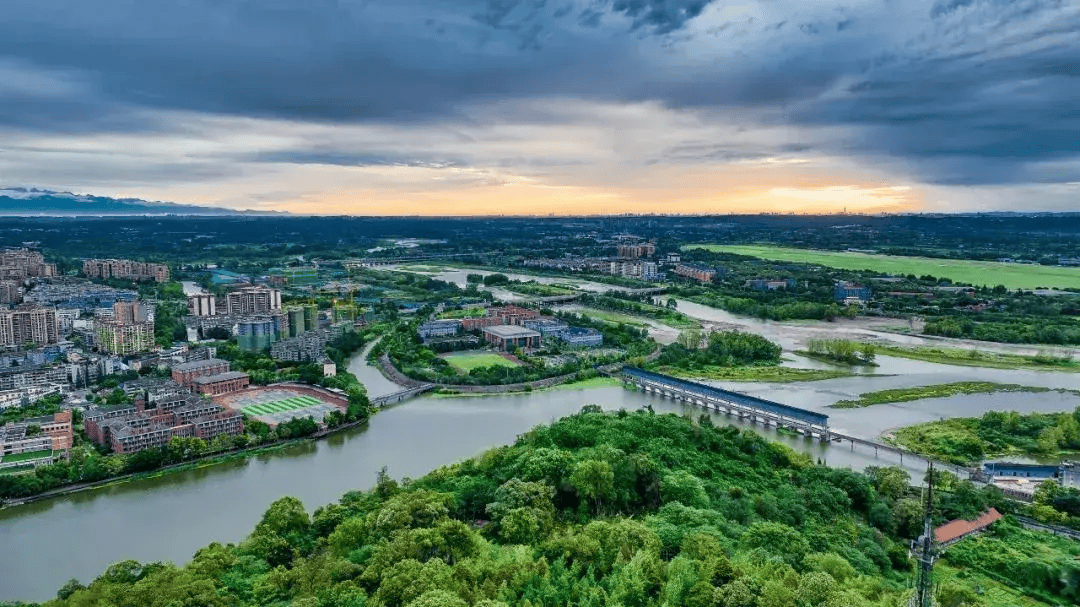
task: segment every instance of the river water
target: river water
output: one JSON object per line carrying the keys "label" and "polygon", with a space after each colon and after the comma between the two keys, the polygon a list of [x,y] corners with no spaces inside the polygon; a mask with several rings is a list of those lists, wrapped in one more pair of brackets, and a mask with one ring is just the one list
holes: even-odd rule
{"label": "river water", "polygon": [[[337,500],[343,492],[373,486],[377,472],[386,465],[393,477],[417,477],[443,465],[469,458],[492,446],[509,443],[534,426],[577,412],[584,404],[597,404],[607,409],[638,409],[650,404],[658,412],[701,414],[701,410],[619,387],[547,390],[523,394],[456,398],[422,397],[379,412],[365,428],[354,429],[318,442],[293,445],[285,451],[46,500],[0,511],[0,600],[46,600],[71,577],[87,582],[116,560],[186,562],[197,549],[215,541],[238,542],[248,534],[271,502],[284,495],[298,496],[309,509]],[[835,400],[878,389],[976,379],[1060,388],[1080,388],[1079,374],[964,368],[883,357],[873,376],[783,384],[721,383],[717,384],[781,402],[829,413],[835,428],[868,438],[897,426],[955,416],[979,415],[988,410],[1049,411],[1071,410],[1080,400],[1070,393],[1055,392],[963,396],[849,410],[825,409]],[[776,434],[773,430],[749,426],[771,439],[780,441],[830,465],[858,469],[871,465],[897,465],[895,456],[882,454],[879,460],[871,450]],[[365,363],[361,353],[348,366],[376,397],[399,388]],[[903,459],[913,477],[919,478],[924,462]],[[822,363],[789,355],[794,365],[814,367]],[[739,420],[713,414],[715,422],[739,424]]]}

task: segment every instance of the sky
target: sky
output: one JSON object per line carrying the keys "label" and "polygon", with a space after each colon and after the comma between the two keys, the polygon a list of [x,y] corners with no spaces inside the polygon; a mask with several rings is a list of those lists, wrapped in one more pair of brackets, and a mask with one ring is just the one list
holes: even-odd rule
{"label": "sky", "polygon": [[404,215],[827,212],[1080,211],[1080,0],[857,0],[852,2],[771,0],[320,0],[5,0],[0,27],[0,187],[18,186],[236,208],[321,214]]}

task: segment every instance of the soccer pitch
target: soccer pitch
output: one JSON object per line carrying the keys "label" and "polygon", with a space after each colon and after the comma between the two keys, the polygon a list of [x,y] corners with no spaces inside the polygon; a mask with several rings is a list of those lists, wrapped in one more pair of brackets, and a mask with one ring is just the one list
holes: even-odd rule
{"label": "soccer pitch", "polygon": [[298,409],[306,408],[322,404],[321,400],[308,396],[297,396],[297,397],[246,406],[242,410],[246,413],[258,416],[270,415]]}

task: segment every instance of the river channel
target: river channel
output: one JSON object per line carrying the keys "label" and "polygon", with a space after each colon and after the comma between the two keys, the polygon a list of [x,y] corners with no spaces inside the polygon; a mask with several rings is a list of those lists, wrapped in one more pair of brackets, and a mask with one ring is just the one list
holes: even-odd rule
{"label": "river channel", "polygon": [[[371,487],[379,470],[386,465],[393,477],[418,477],[436,468],[475,455],[492,446],[509,443],[534,426],[577,412],[584,404],[597,404],[607,409],[637,409],[650,405],[658,412],[701,414],[700,410],[616,386],[479,397],[422,397],[378,412],[367,427],[350,430],[323,441],[293,445],[282,452],[107,487],[0,510],[0,600],[45,601],[71,577],[87,583],[110,564],[122,560],[187,562],[196,550],[212,542],[238,542],[248,534],[271,502],[284,495],[298,496],[309,509],[337,500],[343,492]],[[833,426],[867,438],[896,426],[954,416],[979,415],[987,410],[1052,411],[1072,410],[1080,399],[1071,393],[1055,392],[965,396],[840,411],[825,408],[835,400],[877,389],[981,378],[1057,388],[1080,388],[1080,374],[976,369],[884,358],[875,375],[785,384],[720,384],[760,396],[831,414]],[[869,465],[897,465],[895,456],[882,454],[879,460],[871,450],[828,444],[753,427],[767,437],[782,442],[832,466],[862,469]],[[376,397],[398,388],[365,363],[361,353],[348,366]],[[904,465],[917,479],[925,464],[905,457]],[[738,419],[714,415],[716,423],[739,423]]]}

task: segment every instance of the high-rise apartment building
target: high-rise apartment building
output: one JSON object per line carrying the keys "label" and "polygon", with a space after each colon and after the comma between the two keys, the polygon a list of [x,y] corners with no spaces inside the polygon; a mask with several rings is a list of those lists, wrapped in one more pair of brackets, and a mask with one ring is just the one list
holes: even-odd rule
{"label": "high-rise apartment building", "polygon": [[0,250],[0,280],[13,280],[20,281],[33,277],[46,277],[57,276],[56,264],[45,262],[42,253],[23,248]]}
{"label": "high-rise apartment building", "polygon": [[118,355],[127,355],[152,349],[154,345],[154,324],[150,319],[144,302],[118,302],[114,304],[112,317],[99,316],[95,321],[95,332],[99,350]]}
{"label": "high-rise apartment building", "polygon": [[20,288],[20,284],[18,281],[10,280],[8,281],[0,281],[0,304],[16,304],[22,302],[22,293]]}
{"label": "high-rise apartment building", "polygon": [[25,306],[14,310],[0,310],[0,346],[16,346],[28,342],[32,342],[38,345],[53,344],[59,342],[59,325],[56,310],[52,308],[33,306]]}
{"label": "high-rise apartment building", "polygon": [[216,300],[215,296],[209,293],[201,293],[188,296],[188,309],[189,315],[203,317],[216,315]]}
{"label": "high-rise apartment building", "polygon": [[144,280],[154,280],[159,283],[166,282],[169,278],[169,269],[167,265],[161,264],[121,259],[86,259],[83,263],[83,274],[89,278],[116,278],[139,281]]}
{"label": "high-rise apartment building", "polygon": [[226,298],[227,314],[234,315],[264,314],[281,311],[281,290],[260,286],[253,286],[239,289],[228,293]]}

